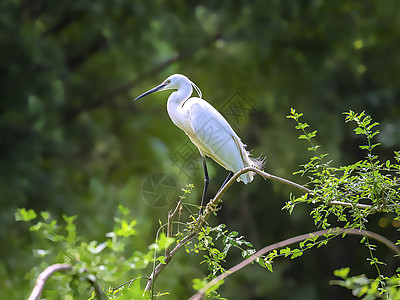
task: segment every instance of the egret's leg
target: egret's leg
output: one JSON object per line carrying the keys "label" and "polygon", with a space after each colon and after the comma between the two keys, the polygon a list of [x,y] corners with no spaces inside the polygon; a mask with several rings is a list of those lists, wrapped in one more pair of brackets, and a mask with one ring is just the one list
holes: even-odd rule
{"label": "egret's leg", "polygon": [[199,215],[203,214],[202,213],[204,202],[209,183],[209,178],[206,164],[206,160],[205,156],[202,156],[202,159],[204,171],[204,187],[203,192],[200,209],[199,211]]}
{"label": "egret's leg", "polygon": [[228,175],[218,191],[219,192],[226,184],[232,177],[234,174],[231,170]]}

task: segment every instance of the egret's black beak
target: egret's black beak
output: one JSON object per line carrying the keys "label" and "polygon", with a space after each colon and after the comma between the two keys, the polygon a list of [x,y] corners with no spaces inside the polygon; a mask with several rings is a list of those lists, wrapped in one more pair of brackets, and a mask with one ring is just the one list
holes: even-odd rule
{"label": "egret's black beak", "polygon": [[167,85],[166,83],[163,83],[159,85],[144,93],[133,100],[134,101],[135,101],[148,95],[158,91]]}

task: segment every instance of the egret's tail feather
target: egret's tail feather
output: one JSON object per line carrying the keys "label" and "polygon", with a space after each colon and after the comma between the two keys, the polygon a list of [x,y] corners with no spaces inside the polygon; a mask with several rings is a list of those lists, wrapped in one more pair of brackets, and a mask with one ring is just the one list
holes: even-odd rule
{"label": "egret's tail feather", "polygon": [[260,156],[256,158],[252,158],[252,157],[250,158],[252,162],[252,167],[254,167],[258,169],[263,170],[264,167],[266,162],[266,157],[262,157],[262,155],[260,155]]}
{"label": "egret's tail feather", "polygon": [[[266,157],[262,157],[262,155],[256,158],[250,156],[250,153],[246,151],[247,156],[248,166],[256,168],[262,170],[266,162]],[[255,173],[253,172],[248,172],[242,175],[241,175],[239,180],[243,181],[246,184],[252,181],[255,175]]]}
{"label": "egret's tail feather", "polygon": [[[251,167],[253,167],[260,170],[263,170],[264,167],[266,162],[266,157],[262,157],[262,155],[260,155],[260,156],[256,158],[250,157],[251,163]],[[257,173],[252,172],[248,172],[248,174],[251,174],[251,180],[250,180],[251,182],[256,174]]]}

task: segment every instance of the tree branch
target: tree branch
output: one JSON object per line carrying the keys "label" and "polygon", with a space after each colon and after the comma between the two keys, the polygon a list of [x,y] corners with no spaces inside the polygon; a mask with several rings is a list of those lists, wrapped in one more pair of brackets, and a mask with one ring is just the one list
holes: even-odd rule
{"label": "tree branch", "polygon": [[198,300],[202,299],[205,295],[206,291],[216,284],[220,281],[250,264],[255,260],[262,255],[266,253],[307,239],[313,237],[318,236],[322,236],[328,234],[345,234],[365,236],[379,241],[386,245],[390,249],[394,251],[395,253],[400,254],[400,249],[396,247],[396,245],[389,240],[382,236],[376,233],[364,230],[351,229],[339,228],[333,229],[327,229],[305,234],[299,236],[293,237],[288,239],[265,247],[260,250],[250,257],[233,267],[228,270],[211,281],[204,287],[190,298],[189,300]]}
{"label": "tree branch", "polygon": [[[149,280],[145,288],[145,291],[150,291],[153,284],[159,275],[169,263],[176,252],[197,236],[201,229],[212,212],[215,211],[218,204],[222,196],[237,179],[243,174],[249,172],[254,172],[266,179],[276,181],[295,188],[303,192],[313,195],[315,194],[313,191],[303,186],[291,181],[268,173],[252,167],[246,167],[233,175],[232,177],[216,195],[214,198],[209,201],[203,214],[198,217],[197,222],[190,233],[175,246],[171,252],[167,253],[166,257],[163,263],[158,264],[149,278]],[[374,208],[373,206],[361,204],[357,204],[355,205],[350,203],[337,201],[331,201],[328,205],[338,205],[348,207],[356,207],[361,209]]]}
{"label": "tree branch", "polygon": [[45,284],[48,278],[55,272],[64,271],[68,271],[72,270],[72,266],[68,264],[55,264],[46,268],[38,277],[36,283],[32,292],[28,299],[29,300],[35,300],[40,299],[41,294],[43,290]]}
{"label": "tree branch", "polygon": [[258,174],[262,173],[262,176],[268,179],[273,179],[279,181],[288,185],[293,186],[305,192],[312,192],[304,187],[295,183],[269,174],[261,171],[255,168],[250,168],[245,168],[235,174],[207,205],[204,214],[198,218],[197,223],[191,232],[174,247],[166,256],[164,263],[159,263],[156,267],[151,275],[150,274],[149,280],[145,288],[145,291],[150,291],[152,286],[154,282],[162,271],[163,271],[170,261],[175,253],[189,242],[195,237],[197,236],[201,229],[204,225],[210,214],[214,211],[213,207],[217,204],[219,200],[224,193],[235,181],[241,174],[251,171],[257,172]]}
{"label": "tree branch", "polygon": [[[41,296],[44,286],[47,280],[51,277],[53,273],[57,272],[66,271],[73,271],[73,266],[69,264],[53,264],[45,269],[38,277],[34,287],[28,299],[29,300],[39,300]],[[97,282],[96,277],[92,274],[88,274],[85,279],[94,287],[95,293],[99,299],[106,299],[105,296]],[[87,269],[82,271],[87,272]]]}
{"label": "tree branch", "polygon": [[128,289],[130,285],[135,281],[139,279],[149,279],[148,276],[139,276],[141,277],[134,278],[128,281],[113,288],[112,287],[112,291],[115,291],[122,287],[125,287],[123,286],[128,285]]}
{"label": "tree branch", "polygon": [[[253,167],[246,167],[234,174],[230,180],[227,183],[215,196],[206,206],[211,205],[215,206],[226,191],[233,183],[236,180],[240,177],[243,173],[252,172],[256,173],[266,179],[268,179],[282,183],[300,190],[301,191],[312,195],[316,195],[316,193],[309,189],[303,186],[289,180],[273,175]],[[374,208],[373,206],[364,204],[355,204],[345,202],[337,201],[332,201],[327,204],[349,207],[356,207],[361,209]],[[207,211],[203,214],[206,215]]]}

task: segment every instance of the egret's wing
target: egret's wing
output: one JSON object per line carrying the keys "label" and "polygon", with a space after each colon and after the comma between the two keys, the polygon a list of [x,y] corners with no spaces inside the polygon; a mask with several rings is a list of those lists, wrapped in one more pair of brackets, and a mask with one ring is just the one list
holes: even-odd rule
{"label": "egret's wing", "polygon": [[[245,150],[245,146],[237,135],[222,115],[213,107],[207,102],[199,98],[195,98],[190,107],[190,121],[194,136],[190,137],[202,153],[210,157],[226,169],[231,171],[236,172],[247,166],[250,166],[250,161],[248,152]],[[241,179],[245,182],[250,181],[249,174],[244,174]]]}

